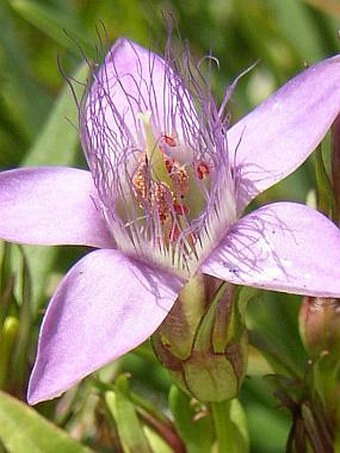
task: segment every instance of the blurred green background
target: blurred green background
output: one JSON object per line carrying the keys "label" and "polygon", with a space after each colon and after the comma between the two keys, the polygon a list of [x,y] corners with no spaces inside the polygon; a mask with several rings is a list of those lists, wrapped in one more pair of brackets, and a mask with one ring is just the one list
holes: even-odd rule
{"label": "blurred green background", "polygon": [[[172,11],[183,39],[188,39],[193,53],[198,59],[211,52],[221,63],[212,76],[217,101],[222,99],[224,89],[242,71],[257,61],[257,67],[241,80],[229,106],[232,122],[244,114],[305,66],[339,52],[340,1],[334,0],[190,0],[186,1],[126,0],[11,0],[0,0],[0,170],[23,165],[84,165],[77,133],[77,110],[58,63],[63,67],[62,71],[78,80],[84,80],[84,70],[79,69],[84,55],[91,59],[95,56],[99,33],[105,44],[123,35],[153,49],[161,49],[166,39],[164,12]],[[8,362],[5,388],[22,397],[33,357],[42,310],[61,275],[86,250],[78,247],[54,248],[26,247],[22,250],[14,247],[9,251],[2,246],[2,276],[0,292],[6,287],[6,278],[14,272],[17,277],[14,289],[16,312],[12,313],[19,321],[19,332],[13,352],[13,363]],[[290,424],[288,413],[273,396],[269,381],[262,376],[271,371],[258,353],[251,350],[249,372],[241,396],[249,421],[252,452],[265,453],[284,452]],[[264,332],[269,342],[289,356],[302,374],[307,360],[298,334],[297,317],[300,298],[267,293],[250,304],[248,315],[250,327]],[[124,358],[115,367],[132,372],[132,385],[157,404],[164,405],[169,385],[167,374],[156,363],[147,344]],[[51,404],[40,405],[39,409],[47,417],[99,451],[107,451],[96,438],[93,421],[87,420],[94,411],[86,399],[90,391],[84,382],[78,392],[69,397],[78,407],[60,414]],[[278,199],[306,201],[307,194],[315,187],[312,158],[295,174],[261,196],[257,203]],[[3,262],[11,255],[11,270]],[[82,85],[75,83],[81,93]],[[81,430],[77,424],[81,418]]]}

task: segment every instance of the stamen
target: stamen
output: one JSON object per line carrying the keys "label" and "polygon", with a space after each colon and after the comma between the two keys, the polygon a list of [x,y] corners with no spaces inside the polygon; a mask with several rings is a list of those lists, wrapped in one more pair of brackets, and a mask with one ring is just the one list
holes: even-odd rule
{"label": "stamen", "polygon": [[132,179],[132,183],[134,188],[137,199],[144,200],[148,199],[148,196],[150,188],[148,187],[146,175],[147,169],[146,158],[146,154],[142,153],[138,160],[140,162],[136,172]]}
{"label": "stamen", "polygon": [[210,170],[208,164],[204,162],[200,162],[196,167],[196,173],[199,180],[201,180],[205,179],[209,176]]}
{"label": "stamen", "polygon": [[171,147],[176,147],[177,145],[177,143],[174,137],[164,134],[162,134],[162,138],[163,137],[166,144]]}
{"label": "stamen", "polygon": [[[229,163],[225,132],[226,122],[219,114],[210,91],[198,69],[192,71],[192,66],[185,60],[183,67],[175,67],[172,59],[161,60],[158,56],[151,56],[147,62],[133,53],[131,74],[121,75],[110,58],[103,69],[97,73],[84,116],[84,137],[87,153],[100,195],[103,212],[119,248],[126,252],[172,268],[182,274],[191,275],[195,272],[199,263],[216,244],[236,217],[234,182]],[[120,112],[111,97],[111,90],[114,96],[121,96],[123,107]],[[164,70],[164,77],[159,78],[160,70]]]}
{"label": "stamen", "polygon": [[[165,152],[157,142],[153,136],[150,124],[150,115],[139,115],[144,124],[147,144],[147,150],[141,153],[138,159],[138,164],[132,179],[133,192],[139,207],[146,212],[152,213],[157,215],[163,231],[161,239],[167,246],[182,241],[188,251],[193,248],[196,240],[192,230],[189,218],[191,211],[191,206],[187,204],[187,196],[191,187],[197,189],[195,181],[195,173],[191,170],[187,173],[191,166],[187,167],[181,165],[173,158],[169,158]],[[179,146],[179,144],[173,137],[163,134],[162,136],[172,146]],[[195,198],[196,200],[192,210],[197,211],[197,192]],[[164,169],[167,175],[161,180],[158,179],[159,175],[164,173]],[[151,153],[148,151],[150,147],[150,143],[152,143],[153,148]],[[204,203],[199,203],[199,210],[203,208]],[[190,182],[189,172],[193,181]],[[157,165],[157,171],[155,171],[154,165]],[[205,171],[206,176],[209,171]]]}

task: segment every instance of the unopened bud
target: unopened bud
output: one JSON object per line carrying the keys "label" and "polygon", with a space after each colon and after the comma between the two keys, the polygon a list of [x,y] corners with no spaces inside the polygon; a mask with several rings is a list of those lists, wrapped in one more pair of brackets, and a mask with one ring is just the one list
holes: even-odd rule
{"label": "unopened bud", "polygon": [[244,322],[244,310],[235,298],[235,288],[232,284],[222,283],[213,277],[201,276],[190,281],[181,293],[173,309],[153,337],[153,343],[156,354],[161,362],[169,371],[178,386],[201,401],[210,402],[218,402],[236,397],[242,384],[246,369],[247,345],[247,333]]}
{"label": "unopened bud", "polygon": [[340,300],[333,298],[326,298],[304,297],[303,302],[301,306],[299,318],[300,333],[305,346],[311,357],[315,359],[324,355],[328,355],[338,361],[340,357]]}

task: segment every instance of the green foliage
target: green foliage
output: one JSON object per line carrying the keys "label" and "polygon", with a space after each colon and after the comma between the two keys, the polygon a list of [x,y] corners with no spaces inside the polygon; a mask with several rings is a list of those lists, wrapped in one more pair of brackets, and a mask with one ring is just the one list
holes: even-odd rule
{"label": "green foliage", "polygon": [[129,390],[127,377],[123,375],[116,379],[115,388],[115,392],[107,392],[105,396],[106,402],[116,422],[119,436],[124,452],[125,453],[131,453],[135,451],[139,451],[142,453],[152,453],[141,424],[139,420],[134,406],[129,397]]}
{"label": "green foliage", "polygon": [[214,440],[214,430],[212,420],[208,413],[206,408],[197,402],[193,402],[189,396],[178,388],[172,385],[169,395],[169,406],[175,418],[175,422],[179,432],[185,442],[188,452],[189,453],[203,453],[211,450]]}
{"label": "green foliage", "polygon": [[57,453],[61,452],[68,453],[91,453],[91,450],[73,440],[63,431],[47,421],[34,410],[16,399],[0,391],[0,438],[8,453],[24,453],[28,452],[35,453]]}

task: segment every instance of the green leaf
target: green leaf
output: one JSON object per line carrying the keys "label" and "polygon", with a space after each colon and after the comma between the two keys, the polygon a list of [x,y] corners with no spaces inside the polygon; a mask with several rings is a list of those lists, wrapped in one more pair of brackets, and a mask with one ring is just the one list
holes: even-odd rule
{"label": "green leaf", "polygon": [[[45,4],[35,2],[26,0],[8,0],[13,9],[19,14],[45,34],[64,47],[74,52],[77,48],[73,41],[73,40],[85,51],[89,53],[94,49],[91,43],[84,38],[84,34],[77,30],[77,27],[74,20],[69,16]],[[65,30],[71,34],[72,38],[71,40],[64,31]]]}
{"label": "green leaf", "polygon": [[287,374],[297,379],[301,379],[300,373],[296,368],[290,357],[280,350],[264,335],[260,332],[256,330],[249,330],[249,344],[258,349],[276,373],[285,375]]}
{"label": "green leaf", "polygon": [[175,424],[187,448],[187,453],[203,453],[210,452],[215,438],[213,425],[211,417],[207,415],[206,409],[205,407],[192,404],[193,399],[183,392],[176,386],[172,386],[169,395],[169,405],[175,419]]}
{"label": "green leaf", "polygon": [[247,0],[237,0],[237,8],[235,8],[235,12],[242,34],[252,48],[255,55],[265,64],[269,66],[277,81],[280,84],[285,81],[285,72],[290,70],[290,68],[294,63],[295,57],[294,50],[284,35],[282,31],[272,19],[264,2],[250,2]]}
{"label": "green leaf", "polygon": [[[14,20],[12,12],[6,2],[1,1],[0,6],[1,25],[0,30],[0,105],[0,117],[1,127],[6,133],[8,141],[1,139],[1,156],[0,161],[6,166],[18,161],[29,143],[33,140],[40,129],[42,122],[48,113],[51,105],[50,95],[43,89],[33,77],[31,65],[32,58],[29,42],[25,33],[21,33],[21,25]],[[7,148],[12,142],[12,148]]]}
{"label": "green leaf", "polygon": [[6,386],[9,374],[8,371],[10,360],[12,356],[13,346],[15,342],[18,332],[18,320],[12,316],[8,316],[5,321],[0,332],[0,388],[4,389]]}
{"label": "green leaf", "polygon": [[55,426],[40,415],[33,409],[16,399],[3,392],[0,391],[0,439],[9,453],[61,453],[90,453],[92,450],[80,444],[68,436],[66,432]]}
{"label": "green leaf", "polygon": [[29,353],[31,342],[31,337],[34,331],[32,327],[33,321],[33,316],[31,304],[32,298],[32,289],[31,274],[23,246],[17,245],[15,249],[18,253],[19,262],[18,271],[16,275],[16,281],[19,291],[18,304],[20,305],[19,318],[19,326],[15,346],[11,355],[11,365],[12,375],[10,381],[11,389],[19,389],[24,387],[27,377],[27,373],[31,365],[29,362]]}
{"label": "green leaf", "polygon": [[[75,162],[78,148],[78,133],[77,129],[74,125],[78,123],[78,114],[76,105],[67,85],[62,91],[51,114],[34,144],[27,156],[22,163],[23,166],[63,165],[67,166]],[[58,249],[54,247],[24,246],[32,275],[32,299],[35,307],[39,306],[43,297],[47,279],[50,274],[53,262],[56,257]],[[73,79],[84,83],[88,73],[88,66],[83,63],[73,76]],[[73,83],[77,96],[81,96],[83,85]]]}
{"label": "green leaf", "polygon": [[110,391],[105,394],[105,399],[109,409],[115,420],[120,440],[124,453],[130,453],[134,452],[145,453],[152,453],[152,452],[135,409],[134,405],[130,399],[130,393],[128,385],[128,380],[125,375],[121,375],[116,379],[115,386],[115,392]]}
{"label": "green leaf", "polygon": [[249,435],[248,430],[248,423],[245,411],[240,401],[236,398],[231,401],[230,416],[231,420],[235,427],[234,435],[236,444],[239,452],[244,452],[244,453],[249,451],[250,443]]}
{"label": "green leaf", "polygon": [[[323,157],[321,150],[318,150],[315,154],[315,167],[316,181],[318,193],[318,209],[322,212],[328,217],[332,218],[336,211],[332,185],[328,176]],[[323,143],[327,142],[324,139]]]}
{"label": "green leaf", "polygon": [[[288,40],[294,45],[294,47],[298,52],[301,58],[310,62],[321,60],[324,56],[321,40],[317,32],[311,11],[301,2],[294,0],[269,0],[269,7],[274,10],[274,15],[276,12],[276,17],[278,26],[283,32]],[[291,33],[293,29],[295,33]]]}
{"label": "green leaf", "polygon": [[162,453],[173,453],[174,451],[154,430],[146,426],[145,425],[144,430],[145,434],[153,452]]}
{"label": "green leaf", "polygon": [[[74,162],[75,158],[75,150],[78,143],[78,132],[77,128],[78,120],[78,112],[76,104],[68,86],[66,84],[61,92],[52,110],[50,115],[32,147],[22,163],[23,166],[38,165],[68,165]],[[78,81],[72,83],[75,91],[75,95],[80,98],[84,90],[85,85],[89,70],[87,63],[82,63],[74,74],[72,75],[71,80]]]}
{"label": "green leaf", "polygon": [[1,327],[6,318],[8,314],[11,304],[15,302],[13,288],[14,290],[14,276],[12,272],[12,263],[11,259],[12,245],[8,243],[0,241],[0,325]]}

